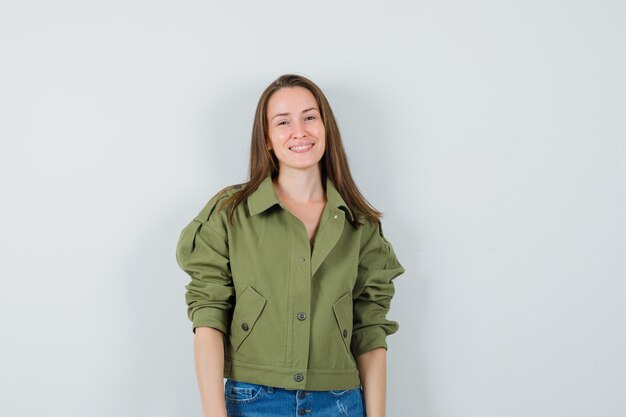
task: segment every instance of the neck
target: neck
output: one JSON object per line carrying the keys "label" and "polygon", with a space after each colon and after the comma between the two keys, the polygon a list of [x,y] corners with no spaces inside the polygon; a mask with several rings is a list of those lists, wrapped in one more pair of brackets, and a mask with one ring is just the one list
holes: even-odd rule
{"label": "neck", "polygon": [[275,178],[273,183],[278,196],[297,203],[312,203],[325,201],[325,191],[321,179],[321,173],[318,164],[315,169],[302,170],[281,168],[277,177]]}

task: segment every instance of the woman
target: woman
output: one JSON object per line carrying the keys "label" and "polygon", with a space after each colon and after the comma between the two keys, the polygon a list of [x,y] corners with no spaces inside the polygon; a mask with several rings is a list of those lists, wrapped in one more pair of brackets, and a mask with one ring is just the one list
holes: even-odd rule
{"label": "woman", "polygon": [[248,182],[227,187],[216,193],[181,233],[176,253],[179,266],[192,277],[186,292],[189,319],[193,322],[196,373],[205,416],[281,417],[314,413],[320,416],[379,417],[385,414],[386,380],[386,337],[399,329],[398,323],[386,318],[394,292],[393,279],[404,272],[388,240],[384,237],[380,220],[381,213],[373,208],[360,193],[351,176],[338,127],[327,99],[315,83],[301,76],[286,74],[273,81],[260,97],[253,125]]}

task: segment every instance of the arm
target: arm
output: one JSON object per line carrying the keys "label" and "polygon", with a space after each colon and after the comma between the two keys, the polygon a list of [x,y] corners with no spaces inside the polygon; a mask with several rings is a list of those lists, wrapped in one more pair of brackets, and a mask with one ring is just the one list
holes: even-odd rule
{"label": "arm", "polygon": [[223,379],[224,351],[223,342],[224,334],[220,331],[216,329],[207,327],[196,327],[194,343],[195,363],[195,367],[200,394],[204,417],[227,417],[225,405]]}
{"label": "arm", "polygon": [[386,403],[386,349],[382,348],[377,348],[360,355],[357,359],[358,366],[365,399],[365,406],[367,417],[385,417]]}
{"label": "arm", "polygon": [[224,358],[224,337],[228,334],[230,323],[230,314],[235,301],[235,290],[230,268],[229,252],[227,234],[219,217],[210,215],[217,201],[216,196],[207,205],[204,210],[185,227],[181,233],[176,250],[176,256],[178,263],[191,279],[186,288],[185,296],[188,316],[191,321],[194,334],[194,346],[195,368],[203,410],[205,417],[226,417],[226,411],[223,386]]}
{"label": "arm", "polygon": [[358,274],[353,305],[353,333],[351,341],[351,351],[356,359],[363,387],[368,417],[384,417],[386,402],[386,358],[387,348],[386,337],[396,332],[399,328],[398,322],[389,320],[386,316],[390,308],[391,302],[395,292],[394,279],[405,271],[395,255],[392,244],[383,236],[381,222],[376,222],[363,232],[361,251],[359,261]]}

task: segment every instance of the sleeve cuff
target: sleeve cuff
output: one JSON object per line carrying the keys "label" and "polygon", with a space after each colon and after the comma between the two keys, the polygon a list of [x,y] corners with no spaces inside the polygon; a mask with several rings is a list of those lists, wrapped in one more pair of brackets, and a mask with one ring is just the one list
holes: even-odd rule
{"label": "sleeve cuff", "polygon": [[355,359],[362,354],[376,348],[382,347],[387,350],[386,336],[387,336],[386,332],[380,327],[374,327],[353,333],[351,343],[351,349]]}
{"label": "sleeve cuff", "polygon": [[226,335],[228,332],[228,314],[224,310],[209,307],[205,307],[197,310],[193,313],[192,320],[193,323],[192,330],[194,334],[197,327],[210,327],[221,331]]}

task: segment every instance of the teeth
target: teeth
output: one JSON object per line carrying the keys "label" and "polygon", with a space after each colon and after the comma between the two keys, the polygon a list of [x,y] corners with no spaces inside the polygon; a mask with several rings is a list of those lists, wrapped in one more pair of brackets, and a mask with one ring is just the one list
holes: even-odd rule
{"label": "teeth", "polygon": [[307,144],[309,145],[305,145],[294,147],[288,148],[291,150],[304,150],[309,148],[313,146],[313,144]]}

